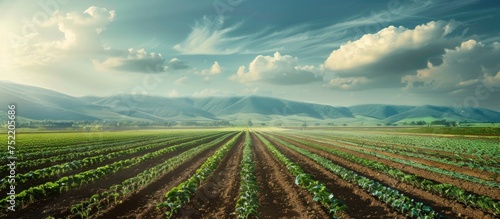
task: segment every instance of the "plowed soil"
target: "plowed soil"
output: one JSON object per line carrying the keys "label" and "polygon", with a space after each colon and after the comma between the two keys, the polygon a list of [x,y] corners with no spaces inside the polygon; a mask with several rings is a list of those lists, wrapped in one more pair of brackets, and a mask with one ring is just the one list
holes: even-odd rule
{"label": "plowed soil", "polygon": [[[480,210],[469,207],[466,207],[456,201],[447,199],[441,196],[426,191],[405,183],[400,182],[388,175],[374,171],[366,167],[333,155],[327,152],[313,148],[287,138],[280,137],[281,139],[325,157],[339,165],[357,172],[369,178],[374,179],[386,185],[399,190],[404,193],[409,194],[416,200],[424,203],[440,213],[447,218],[493,218],[495,217]],[[314,141],[310,141],[317,144],[340,150],[343,148],[334,148],[330,145]],[[354,155],[362,157],[360,153],[356,153],[351,151]],[[376,161],[381,162],[383,159],[375,158]]]}

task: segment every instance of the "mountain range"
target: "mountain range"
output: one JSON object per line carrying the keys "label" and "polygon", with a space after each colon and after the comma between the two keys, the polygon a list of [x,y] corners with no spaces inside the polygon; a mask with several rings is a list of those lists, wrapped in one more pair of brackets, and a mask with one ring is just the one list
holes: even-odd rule
{"label": "mountain range", "polygon": [[481,122],[500,122],[500,112],[482,108],[463,108],[425,105],[421,106],[412,106],[369,104],[344,107],[293,101],[268,97],[255,96],[233,97],[207,97],[201,98],[185,97],[171,98],[156,96],[132,95],[123,94],[105,97],[88,96],[84,97],[75,97],[47,89],[3,81],[0,81],[0,104],[4,109],[0,108],[0,119],[5,121],[6,117],[7,104],[16,104],[18,117],[24,120],[86,120],[131,121],[203,121],[224,120],[236,122],[256,121],[263,122],[313,122],[352,123],[390,123],[420,121],[430,121],[443,119],[458,121]]}

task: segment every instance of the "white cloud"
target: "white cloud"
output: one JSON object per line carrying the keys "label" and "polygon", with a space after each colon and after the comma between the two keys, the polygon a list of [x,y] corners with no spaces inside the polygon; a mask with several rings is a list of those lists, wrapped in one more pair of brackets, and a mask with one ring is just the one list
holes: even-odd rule
{"label": "white cloud", "polygon": [[137,50],[132,49],[134,48],[130,48],[127,55],[117,56],[107,58],[105,61],[101,62],[94,60],[93,62],[96,67],[103,69],[113,69],[117,70],[135,72],[154,73],[165,72],[166,68],[167,68],[164,64],[165,61],[162,55],[158,53],[147,53],[144,48]]}
{"label": "white cloud", "polygon": [[265,82],[275,84],[280,84],[284,85],[289,84],[304,84],[322,80],[322,77],[316,75],[309,70],[315,68],[310,66],[298,66],[298,58],[287,55],[282,56],[278,51],[272,56],[267,56],[259,55],[249,64],[248,69],[244,66],[240,66],[236,75],[231,76],[231,80],[236,80],[242,83],[261,82]]}
{"label": "white cloud", "polygon": [[223,72],[223,68],[221,67],[217,61],[215,61],[213,65],[209,68],[211,69],[205,69],[201,71],[201,74],[204,75],[215,75],[219,74]]}
{"label": "white cloud", "polygon": [[[116,14],[114,10],[109,10],[102,8],[92,6],[82,12],[75,11],[66,13],[60,12],[54,13],[46,22],[42,23],[35,20],[32,21],[36,26],[35,31],[28,37],[30,42],[15,48],[15,58],[12,59],[12,65],[19,66],[34,66],[47,65],[56,62],[64,62],[69,59],[76,60],[88,60],[89,57],[101,54],[105,52],[103,47],[100,41],[99,36],[115,18]],[[45,32],[50,29],[56,27],[63,36],[62,38],[53,40],[54,36]]]}
{"label": "white cloud", "polygon": [[232,54],[237,52],[241,49],[238,47],[231,47],[228,45],[241,39],[241,37],[229,37],[228,34],[232,32],[238,28],[238,25],[230,27],[223,28],[224,20],[221,16],[217,19],[211,19],[208,17],[204,17],[202,21],[196,23],[188,37],[184,41],[176,45],[172,48],[184,54]]}
{"label": "white cloud", "polygon": [[355,90],[360,88],[369,82],[369,81],[370,80],[365,77],[348,77],[344,78],[335,78],[330,80],[328,87],[343,90]]}
{"label": "white cloud", "polygon": [[461,42],[461,45],[453,49],[447,49],[445,53],[442,57],[443,61],[441,65],[433,65],[429,63],[427,68],[419,70],[415,74],[407,75],[402,78],[402,82],[406,83],[406,89],[415,92],[434,92],[438,91],[445,92],[451,92],[462,89],[472,88],[480,83],[484,83],[496,86],[500,85],[500,77],[498,73],[500,70],[500,43],[485,44],[472,40]]}
{"label": "white cloud", "polygon": [[344,90],[357,90],[370,89],[380,87],[402,87],[405,85],[401,81],[402,77],[421,69],[425,69],[429,64],[433,65],[437,65],[441,64],[444,54],[447,48],[452,48],[460,44],[460,38],[451,36],[453,31],[457,25],[455,22],[433,21],[426,24],[419,25],[412,29],[390,26],[379,31],[373,34],[367,34],[355,41],[350,41],[331,53],[325,62],[324,67],[334,73],[334,77],[329,84],[329,88]]}
{"label": "white cloud", "polygon": [[367,72],[366,66],[374,67],[378,67],[382,70],[390,70],[395,67],[399,69],[401,64],[391,59],[396,57],[405,58],[417,58],[418,55],[424,58],[418,59],[413,59],[408,63],[404,63],[404,66],[408,66],[406,70],[414,70],[420,66],[425,65],[430,57],[442,54],[445,48],[450,46],[450,39],[445,38],[456,26],[454,22],[433,21],[426,24],[416,26],[413,30],[401,26],[399,27],[390,26],[381,30],[374,34],[366,34],[358,40],[344,44],[338,49],[333,51],[325,62],[326,68],[340,73],[338,74],[352,75],[355,70],[359,74],[378,74],[381,72]]}
{"label": "white cloud", "polygon": [[172,70],[176,70],[185,69],[189,68],[189,67],[185,61],[181,61],[180,59],[176,58],[172,58],[167,64],[167,69]]}

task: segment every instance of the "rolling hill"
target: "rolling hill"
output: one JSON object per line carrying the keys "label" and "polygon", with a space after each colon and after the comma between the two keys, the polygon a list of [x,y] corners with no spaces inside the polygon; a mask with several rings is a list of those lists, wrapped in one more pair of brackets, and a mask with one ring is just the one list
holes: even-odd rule
{"label": "rolling hill", "polygon": [[[142,121],[211,121],[215,120],[242,121],[252,120],[269,122],[276,121],[285,122],[289,121],[298,122],[308,121],[312,122],[357,123],[393,123],[406,121],[433,120],[444,119],[448,120],[478,122],[500,122],[500,112],[481,108],[459,108],[427,105],[421,106],[407,106],[372,104],[359,105],[347,107],[337,107],[326,105],[300,102],[268,97],[253,96],[235,97],[217,97],[195,98],[186,97],[172,98],[153,96],[127,95],[126,94],[104,97],[74,97],[47,89],[8,82],[0,81],[0,104],[5,106],[11,103],[16,103],[18,110],[18,117],[28,120],[77,120]],[[5,120],[5,109],[0,109],[0,119]]]}

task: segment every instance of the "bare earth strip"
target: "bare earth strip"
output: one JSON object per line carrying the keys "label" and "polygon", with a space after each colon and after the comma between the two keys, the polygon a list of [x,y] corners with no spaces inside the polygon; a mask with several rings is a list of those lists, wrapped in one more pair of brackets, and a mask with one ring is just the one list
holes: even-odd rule
{"label": "bare earth strip", "polygon": [[259,197],[260,208],[258,210],[261,218],[267,218],[271,219],[282,218],[330,218],[321,207],[313,201],[311,196],[303,189],[294,184],[295,178],[291,175],[283,164],[278,161],[256,136],[252,132],[252,140],[254,148],[255,172],[257,178],[257,182],[260,188]]}
{"label": "bare earth strip", "polygon": [[243,156],[244,136],[242,136],[238,142],[229,152],[216,169],[197,190],[190,204],[183,207],[180,211],[174,218],[237,218],[234,213],[239,191],[240,179],[240,164]]}
{"label": "bare earth strip", "polygon": [[[315,162],[306,157],[271,139],[266,138],[271,142],[286,156],[295,162],[299,164],[301,168],[316,179],[326,184],[328,189],[337,198],[345,201],[345,202],[348,207],[347,214],[354,218],[364,218],[368,217],[379,218],[405,218],[404,216],[392,210],[386,205],[370,195],[357,186],[350,183],[337,176]],[[294,144],[298,146],[304,147],[301,145]]]}
{"label": "bare earth strip", "polygon": [[[466,207],[456,201],[447,199],[438,195],[428,192],[405,183],[400,182],[386,174],[382,174],[367,167],[354,163],[321,150],[320,150],[304,145],[292,140],[282,138],[282,139],[313,152],[319,155],[327,158],[337,164],[360,173],[370,178],[377,180],[386,185],[392,187],[412,196],[416,198],[414,199],[430,206],[435,210],[438,211],[447,218],[462,218],[463,216],[467,216],[471,218],[493,218],[493,215],[485,214],[482,210]],[[382,160],[378,158],[374,159],[380,163]],[[357,156],[359,154],[353,153]]]}

